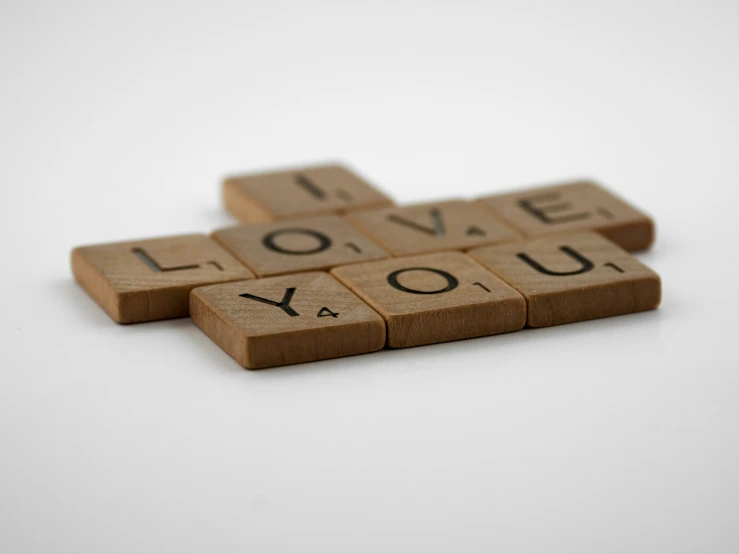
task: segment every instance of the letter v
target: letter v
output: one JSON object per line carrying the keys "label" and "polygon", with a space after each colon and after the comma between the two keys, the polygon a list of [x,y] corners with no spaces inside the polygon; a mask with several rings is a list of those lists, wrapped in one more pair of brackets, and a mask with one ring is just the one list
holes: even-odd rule
{"label": "letter v", "polygon": [[433,227],[427,227],[416,222],[402,217],[398,215],[393,214],[386,216],[389,221],[403,225],[424,233],[434,236],[438,236],[445,235],[445,229],[443,219],[440,210],[435,208],[430,211]]}

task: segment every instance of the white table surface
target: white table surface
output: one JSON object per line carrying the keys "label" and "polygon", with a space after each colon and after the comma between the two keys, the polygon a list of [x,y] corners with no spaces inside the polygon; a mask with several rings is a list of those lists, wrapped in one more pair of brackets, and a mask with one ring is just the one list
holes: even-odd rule
{"label": "white table surface", "polygon": [[[0,552],[6,553],[480,553],[736,553],[739,549],[739,408],[737,215],[739,211],[739,6],[736,2],[327,2],[4,2],[0,3],[0,135],[3,239],[0,398]],[[640,258],[663,277],[664,301],[658,312],[258,372],[244,371],[186,319],[125,327],[115,325],[71,279],[67,256],[79,244],[209,230],[234,222],[221,207],[218,182],[225,173],[326,160],[346,161],[402,203],[491,193],[576,176],[593,176],[656,217],[659,233],[655,248]]]}

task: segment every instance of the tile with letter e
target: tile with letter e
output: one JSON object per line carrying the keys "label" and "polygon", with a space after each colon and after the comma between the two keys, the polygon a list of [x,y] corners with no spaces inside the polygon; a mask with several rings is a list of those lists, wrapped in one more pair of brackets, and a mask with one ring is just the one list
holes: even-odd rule
{"label": "tile with letter e", "polygon": [[652,219],[602,187],[590,181],[575,182],[525,190],[510,194],[495,195],[482,198],[480,202],[491,209],[526,237],[532,237],[588,230],[596,231],[628,251],[647,250],[654,243],[655,227]]}
{"label": "tile with letter e", "polygon": [[382,349],[385,343],[385,323],[378,314],[327,273],[313,272],[257,280],[202,287],[192,291],[190,302],[191,316],[196,325],[243,367],[256,369],[314,361],[372,352]]}
{"label": "tile with letter e", "polygon": [[342,214],[357,210],[393,206],[393,201],[373,186],[342,165],[323,165],[285,170],[266,173],[239,175],[226,178],[223,184],[224,201],[228,211],[246,224],[330,214]]}
{"label": "tile with letter e", "polygon": [[262,277],[316,270],[327,270],[335,266],[387,258],[388,254],[365,235],[339,216],[325,216],[312,218],[235,227],[214,231],[212,238],[248,267],[258,276]]}
{"label": "tile with letter e", "polygon": [[474,249],[469,254],[514,287],[527,299],[527,322],[530,327],[543,327],[655,309],[661,301],[661,282],[659,276],[617,245],[596,233],[584,232],[573,234],[532,239],[520,243]]}
{"label": "tile with letter e", "polygon": [[520,330],[526,323],[526,306],[524,298],[510,286],[464,254],[457,252],[444,252],[335,268],[331,273],[386,319],[389,347],[401,348],[491,335]]}
{"label": "tile with letter e", "polygon": [[73,274],[79,283],[117,323],[136,323],[188,316],[189,292],[197,286],[254,278],[253,274],[213,241],[204,235],[195,234],[79,247],[73,250],[71,258]]}
{"label": "tile with letter e", "polygon": [[486,244],[492,244],[521,239],[520,235],[488,210],[478,204],[457,200],[368,211],[349,215],[347,219],[358,228],[367,234],[393,255],[400,256],[447,250],[463,250]]}

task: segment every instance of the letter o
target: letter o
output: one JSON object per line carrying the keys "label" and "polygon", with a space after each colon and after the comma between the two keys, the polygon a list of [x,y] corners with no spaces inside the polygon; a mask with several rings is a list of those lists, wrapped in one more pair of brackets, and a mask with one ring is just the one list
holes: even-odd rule
{"label": "letter o", "polygon": [[[264,236],[262,243],[268,249],[282,254],[295,255],[308,255],[320,253],[328,249],[332,246],[332,242],[330,238],[322,233],[308,229],[296,228],[281,229],[271,232]],[[303,234],[314,238],[318,241],[318,245],[314,248],[309,250],[291,250],[281,247],[275,243],[275,239],[279,236],[284,234]]]}
{"label": "letter o", "polygon": [[[457,279],[452,275],[444,271],[431,268],[415,267],[394,271],[387,276],[388,283],[394,288],[402,292],[414,294],[438,294],[452,291],[458,287],[459,283]],[[408,288],[399,283],[398,279],[399,275],[412,271],[425,271],[433,273],[442,277],[447,281],[447,285],[445,288],[433,291],[421,291]]]}

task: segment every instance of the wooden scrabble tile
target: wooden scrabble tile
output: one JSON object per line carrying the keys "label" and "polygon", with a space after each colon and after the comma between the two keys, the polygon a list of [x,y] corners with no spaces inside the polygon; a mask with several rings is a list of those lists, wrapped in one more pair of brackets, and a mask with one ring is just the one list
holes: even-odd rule
{"label": "wooden scrabble tile", "polygon": [[527,322],[530,327],[542,327],[655,309],[661,301],[661,284],[659,276],[618,246],[596,233],[584,232],[572,234],[538,238],[519,243],[473,249],[469,254],[513,286],[526,298],[528,314]]}
{"label": "wooden scrabble tile", "polygon": [[382,349],[385,343],[385,326],[383,318],[327,273],[313,272],[203,287],[192,291],[190,309],[192,319],[210,338],[244,367],[254,369],[314,361],[372,352]]}
{"label": "wooden scrabble tile", "polygon": [[526,320],[526,305],[522,296],[500,279],[463,254],[456,252],[444,252],[341,267],[333,269],[331,273],[386,319],[389,347],[400,348],[497,334],[518,330],[524,327]]}
{"label": "wooden scrabble tile", "polygon": [[447,250],[467,249],[486,244],[492,244],[521,239],[519,235],[500,219],[478,204],[456,200],[367,211],[348,215],[347,219],[395,256],[400,256]]}
{"label": "wooden scrabble tile", "polygon": [[73,250],[71,258],[73,275],[81,285],[114,320],[120,323],[134,323],[188,316],[189,292],[197,286],[253,278],[253,274],[218,245],[204,235],[194,234],[80,247]]}
{"label": "wooden scrabble tile", "polygon": [[394,205],[392,200],[348,169],[340,165],[326,165],[292,169],[267,173],[233,176],[225,179],[223,191],[225,205],[229,212],[245,223],[255,223],[330,214],[343,214],[356,210],[369,209]]}
{"label": "wooden scrabble tile", "polygon": [[218,230],[211,237],[260,277],[270,276],[316,270],[327,270],[335,266],[387,258],[388,254],[371,240],[341,217],[333,215],[312,218],[242,226]]}
{"label": "wooden scrabble tile", "polygon": [[587,181],[581,181],[525,190],[509,194],[495,195],[482,198],[481,202],[527,237],[541,236],[587,230],[597,231],[628,251],[646,250],[653,244],[655,232],[654,223],[650,218],[597,184]]}

